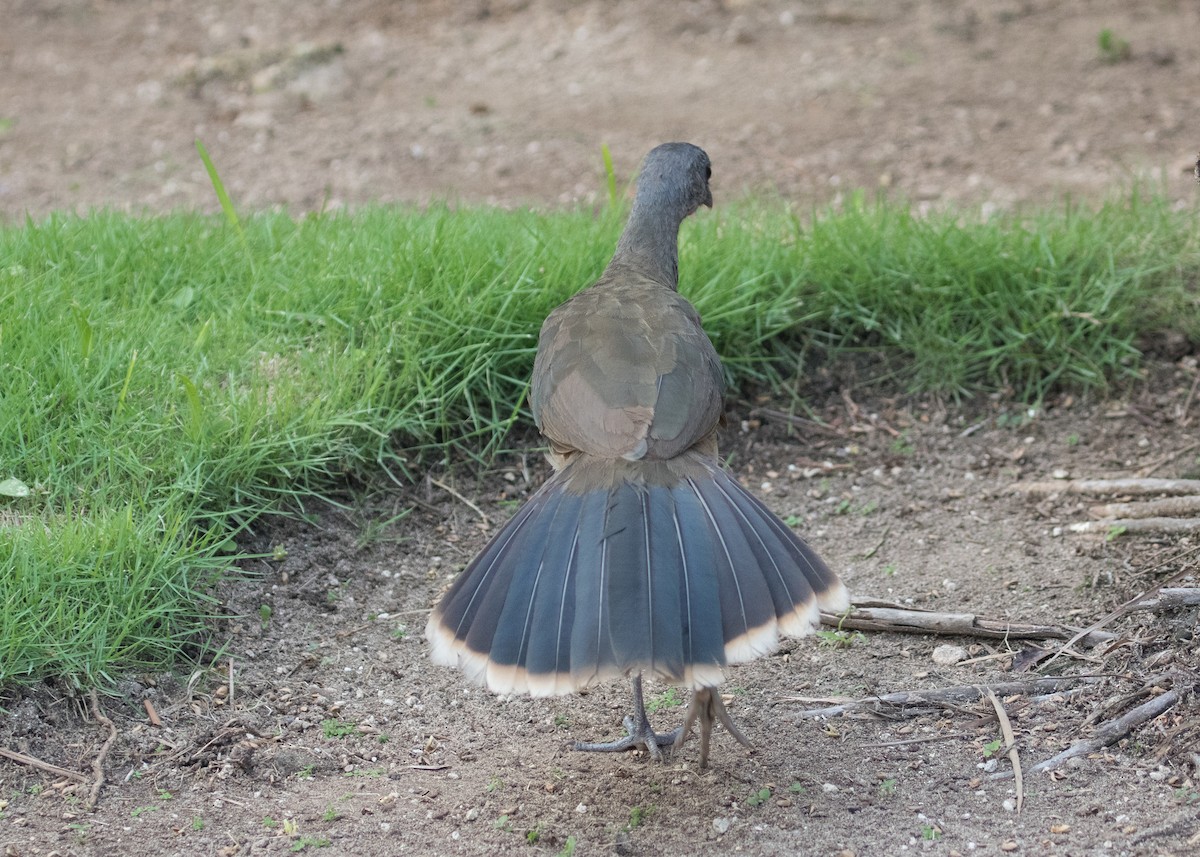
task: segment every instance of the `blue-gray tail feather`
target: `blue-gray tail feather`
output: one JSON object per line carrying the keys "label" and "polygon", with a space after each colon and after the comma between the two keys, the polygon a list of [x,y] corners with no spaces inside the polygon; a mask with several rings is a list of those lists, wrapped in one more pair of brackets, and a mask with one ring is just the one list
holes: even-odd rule
{"label": "blue-gray tail feather", "polygon": [[580,687],[599,677],[642,670],[678,682],[694,667],[718,667],[726,663],[726,645],[813,601],[815,596],[839,584],[819,558],[760,502],[725,473],[714,466],[668,485],[622,480],[580,494],[568,489],[567,470],[555,476],[503,527],[454,584],[434,613],[438,627],[492,664],[524,670],[530,678],[570,675],[569,686]]}

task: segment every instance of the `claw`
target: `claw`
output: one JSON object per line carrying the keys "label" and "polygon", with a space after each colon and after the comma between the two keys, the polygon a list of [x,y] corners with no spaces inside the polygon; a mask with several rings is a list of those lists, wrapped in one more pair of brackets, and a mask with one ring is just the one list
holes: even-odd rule
{"label": "claw", "polygon": [[712,729],[715,721],[719,720],[736,740],[744,746],[751,747],[751,743],[734,724],[720,696],[710,687],[696,689],[685,717],[684,724],[675,742],[675,747],[681,746],[694,722],[699,720],[701,745],[699,767],[706,768]]}
{"label": "claw", "polygon": [[752,747],[751,743],[733,722],[721,698],[714,688],[706,687],[695,690],[682,726],[668,733],[656,733],[649,723],[644,704],[641,673],[632,681],[634,714],[623,718],[627,736],[612,742],[575,742],[574,750],[590,752],[619,752],[632,749],[642,749],[655,761],[664,762],[668,755],[683,744],[693,724],[699,721],[701,747],[700,752],[700,768],[706,768],[713,725],[718,719],[734,738],[745,747]]}
{"label": "claw", "polygon": [[619,752],[632,749],[643,749],[654,761],[663,762],[667,759],[663,748],[672,748],[678,744],[683,731],[680,727],[665,734],[656,733],[651,726],[646,715],[642,690],[641,674],[633,678],[633,692],[634,714],[624,718],[624,725],[627,732],[627,737],[611,742],[588,742],[576,741],[573,748],[578,751],[595,752]]}

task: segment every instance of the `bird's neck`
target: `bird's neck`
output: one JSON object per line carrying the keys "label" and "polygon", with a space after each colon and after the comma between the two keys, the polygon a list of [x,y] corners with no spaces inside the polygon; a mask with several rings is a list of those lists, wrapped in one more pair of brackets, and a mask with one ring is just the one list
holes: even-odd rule
{"label": "bird's neck", "polygon": [[631,271],[640,274],[674,290],[678,288],[678,232],[685,213],[672,206],[662,204],[662,200],[646,200],[639,197],[635,202],[628,221],[605,273]]}

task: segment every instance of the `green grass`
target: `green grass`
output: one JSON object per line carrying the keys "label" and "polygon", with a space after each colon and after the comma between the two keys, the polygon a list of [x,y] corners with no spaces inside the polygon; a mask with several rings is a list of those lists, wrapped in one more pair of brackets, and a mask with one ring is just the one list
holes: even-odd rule
{"label": "green grass", "polygon": [[[231,219],[180,215],[136,218],[107,212],[0,228],[0,604],[0,685],[59,677],[80,685],[111,685],[116,670],[159,667],[213,648],[211,584],[235,564],[233,536],[257,517],[383,474],[401,481],[453,453],[488,459],[520,419],[538,330],[545,313],[602,271],[621,227],[620,212],[543,214],[482,209],[382,209],[295,219],[276,213]],[[1132,195],[1095,210],[1078,208],[982,222],[949,214],[915,217],[903,206],[852,200],[838,211],[801,215],[780,207],[742,203],[685,223],[681,249],[682,290],[696,302],[723,357],[731,389],[775,383],[795,373],[813,352],[832,362],[867,353],[889,386],[956,396],[998,391],[1030,403],[1056,388],[1099,389],[1137,372],[1139,338],[1174,328],[1200,340],[1200,221],[1155,197]]]}

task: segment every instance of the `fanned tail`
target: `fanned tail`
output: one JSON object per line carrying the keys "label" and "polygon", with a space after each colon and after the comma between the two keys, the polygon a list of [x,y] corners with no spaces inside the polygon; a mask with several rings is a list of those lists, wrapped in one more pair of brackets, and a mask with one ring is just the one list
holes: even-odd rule
{"label": "fanned tail", "polygon": [[802,635],[816,627],[819,609],[840,611],[849,603],[844,587],[818,556],[763,504],[707,458],[694,452],[668,461],[633,462],[578,458],[549,480],[500,531],[454,583],[431,616],[426,631],[434,661],[463,668],[469,678],[498,692],[528,692],[536,696],[564,694],[606,679],[641,671],[672,682],[708,688],[721,682],[723,665],[748,660],[775,649],[781,634]]}

